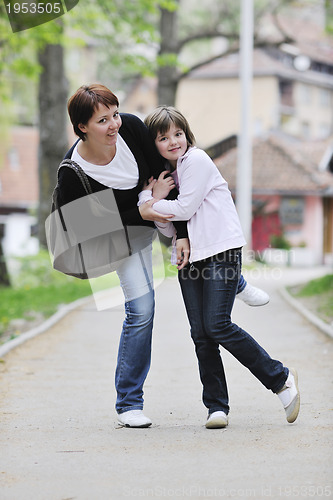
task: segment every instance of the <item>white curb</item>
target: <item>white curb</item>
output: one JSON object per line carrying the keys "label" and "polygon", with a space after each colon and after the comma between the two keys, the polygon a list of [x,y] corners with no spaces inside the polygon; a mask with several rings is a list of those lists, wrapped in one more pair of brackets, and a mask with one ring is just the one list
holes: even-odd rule
{"label": "white curb", "polygon": [[293,298],[285,288],[281,288],[279,291],[283,298],[313,324],[320,330],[328,336],[333,339],[333,327],[323,321],[316,316],[303,306],[300,302]]}

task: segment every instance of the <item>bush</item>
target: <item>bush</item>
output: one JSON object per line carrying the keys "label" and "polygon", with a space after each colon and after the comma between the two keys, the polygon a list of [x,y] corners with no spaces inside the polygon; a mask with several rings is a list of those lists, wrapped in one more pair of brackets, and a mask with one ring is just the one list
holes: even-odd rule
{"label": "bush", "polygon": [[270,243],[272,248],[282,249],[286,250],[290,250],[291,248],[291,246],[287,239],[283,236],[285,235],[272,235],[270,238]]}

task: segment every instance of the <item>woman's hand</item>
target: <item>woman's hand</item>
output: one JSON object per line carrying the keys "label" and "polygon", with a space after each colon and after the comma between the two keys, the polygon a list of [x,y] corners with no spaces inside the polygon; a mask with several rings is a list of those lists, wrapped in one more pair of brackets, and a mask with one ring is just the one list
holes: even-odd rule
{"label": "woman's hand", "polygon": [[177,269],[180,270],[187,265],[189,261],[190,251],[190,246],[189,239],[187,238],[181,238],[177,240],[176,241],[177,263]]}
{"label": "woman's hand", "polygon": [[150,221],[163,222],[161,223],[170,222],[168,221],[175,216],[172,215],[163,215],[155,211],[152,207],[153,204],[157,201],[156,199],[152,199],[141,205],[138,207],[142,219]]}
{"label": "woman's hand", "polygon": [[171,190],[175,187],[175,184],[172,176],[165,177],[165,176],[170,173],[166,170],[160,174],[158,178],[153,185],[152,189],[153,191],[153,196],[156,200],[160,200],[166,198]]}

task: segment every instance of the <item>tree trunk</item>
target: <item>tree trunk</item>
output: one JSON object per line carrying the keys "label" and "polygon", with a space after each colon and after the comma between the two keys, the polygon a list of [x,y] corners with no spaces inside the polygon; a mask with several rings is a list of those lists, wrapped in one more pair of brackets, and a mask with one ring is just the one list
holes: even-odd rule
{"label": "tree trunk", "polygon": [[4,224],[0,224],[0,286],[10,287],[10,281],[3,249],[2,243],[2,239],[4,235]]}
{"label": "tree trunk", "polygon": [[[178,10],[171,12],[161,8],[160,28],[161,42],[159,55],[162,60],[162,64],[158,70],[158,103],[161,105],[166,105],[175,106],[176,93],[179,77],[179,72],[176,65],[176,57],[178,54]],[[170,56],[174,60],[174,64],[170,63],[169,64],[164,60]]]}
{"label": "tree trunk", "polygon": [[56,174],[58,166],[64,155],[68,146],[67,129],[66,108],[68,85],[65,75],[64,68],[64,48],[60,45],[46,45],[39,55],[39,61],[43,69],[39,83],[39,130],[40,134],[39,153],[39,200],[38,223],[38,237],[41,246],[46,246],[45,225],[45,221],[50,212],[51,204],[51,197],[56,181]]}

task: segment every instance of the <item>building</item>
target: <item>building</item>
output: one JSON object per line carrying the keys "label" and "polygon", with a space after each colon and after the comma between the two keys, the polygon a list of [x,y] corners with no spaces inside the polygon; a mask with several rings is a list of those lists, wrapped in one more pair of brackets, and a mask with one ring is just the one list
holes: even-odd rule
{"label": "building", "polygon": [[[322,141],[309,141],[299,140],[280,133],[273,133],[255,140],[253,147],[253,166],[252,189],[253,195],[252,248],[260,257],[269,262],[278,259],[279,263],[290,263],[296,265],[313,265],[333,262],[333,137]],[[230,190],[234,195],[236,187],[237,146],[214,158],[214,162],[228,183]],[[288,246],[292,247],[289,252],[280,252]],[[270,250],[273,247],[280,247],[278,252]]]}
{"label": "building", "polygon": [[38,240],[34,235],[37,222],[37,209],[39,196],[38,189],[38,149],[39,137],[37,129],[33,127],[18,126],[11,129],[9,139],[6,144],[6,149],[3,154],[3,162],[0,166],[0,220],[3,250],[6,256],[12,255],[21,256],[38,252]]}
{"label": "building", "polygon": [[[324,34],[321,26],[300,18],[280,19],[282,29],[294,39],[294,43],[254,50],[251,106],[253,146],[253,204],[252,245],[254,250],[263,254],[268,262],[274,253],[272,245],[292,245],[292,251],[278,252],[284,260],[292,259],[294,264],[316,264],[333,261],[333,172],[332,165],[333,143],[333,38]],[[230,143],[236,138],[240,130],[241,111],[239,70],[240,62],[238,52],[214,61],[191,72],[179,85],[176,104],[189,120],[197,139],[198,145],[209,151],[235,194],[236,184],[237,148]],[[267,28],[272,42],[279,40]],[[217,152],[221,145],[230,152]]]}
{"label": "building", "polygon": [[[327,72],[314,71],[310,69],[302,71],[290,65],[289,56],[283,59],[284,52],[256,49],[254,52],[252,94],[252,130],[254,136],[258,136],[269,130],[278,129],[295,136],[311,139],[322,139],[333,133],[333,51],[331,66],[326,65]],[[181,81],[177,95],[177,105],[193,125],[194,132],[201,146],[208,147],[223,138],[239,132],[241,115],[239,68],[239,53],[217,60],[210,64],[194,71],[189,77]]]}

